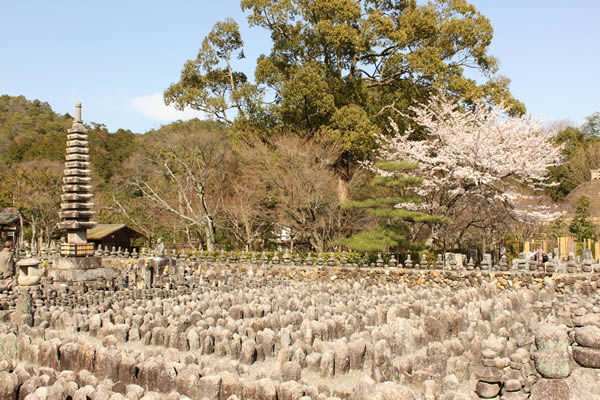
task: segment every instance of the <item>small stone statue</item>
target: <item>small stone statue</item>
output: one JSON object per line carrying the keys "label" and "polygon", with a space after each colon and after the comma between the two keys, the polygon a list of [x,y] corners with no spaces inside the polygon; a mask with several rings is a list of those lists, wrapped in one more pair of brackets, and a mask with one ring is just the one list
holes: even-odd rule
{"label": "small stone statue", "polygon": [[153,252],[155,257],[164,257],[165,253],[165,246],[163,242],[162,238],[159,237],[157,240],[157,243],[155,248]]}

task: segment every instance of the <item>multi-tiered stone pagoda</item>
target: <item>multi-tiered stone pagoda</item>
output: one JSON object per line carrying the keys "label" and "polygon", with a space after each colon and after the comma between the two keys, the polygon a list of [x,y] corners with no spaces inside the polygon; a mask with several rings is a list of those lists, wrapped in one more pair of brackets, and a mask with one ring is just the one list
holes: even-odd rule
{"label": "multi-tiered stone pagoda", "polygon": [[74,281],[95,281],[101,284],[116,277],[116,271],[110,268],[103,268],[101,257],[94,256],[93,243],[87,243],[87,229],[94,227],[96,223],[91,220],[95,214],[93,210],[90,162],[87,131],[82,122],[81,115],[81,103],[77,102],[76,107],[76,115],[67,137],[66,159],[63,182],[63,189],[61,209],[59,213],[60,219],[59,227],[67,232],[67,242],[61,244],[60,255],[53,260],[53,268],[48,274],[56,282],[68,283]]}
{"label": "multi-tiered stone pagoda", "polygon": [[82,123],[81,114],[81,103],[77,101],[75,118],[67,136],[66,158],[63,182],[64,182],[61,208],[59,228],[66,230],[67,234],[67,243],[63,243],[61,249],[61,255],[78,257],[85,256],[90,256],[94,254],[93,243],[87,243],[87,229],[94,227],[96,223],[90,220],[95,214],[91,200],[93,196],[91,183],[90,158],[89,154],[87,130]]}

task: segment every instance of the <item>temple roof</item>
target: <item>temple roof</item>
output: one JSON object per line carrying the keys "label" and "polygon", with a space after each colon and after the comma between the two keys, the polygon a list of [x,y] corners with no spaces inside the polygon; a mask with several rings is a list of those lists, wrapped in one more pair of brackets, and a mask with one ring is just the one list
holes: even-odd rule
{"label": "temple roof", "polygon": [[12,226],[17,224],[19,219],[19,214],[16,210],[11,208],[7,208],[7,209],[0,210],[0,226]]}
{"label": "temple roof", "polygon": [[123,229],[127,231],[131,236],[138,237],[145,237],[144,235],[127,226],[126,224],[98,224],[93,228],[87,230],[87,236],[88,240],[99,240],[103,239],[109,235]]}

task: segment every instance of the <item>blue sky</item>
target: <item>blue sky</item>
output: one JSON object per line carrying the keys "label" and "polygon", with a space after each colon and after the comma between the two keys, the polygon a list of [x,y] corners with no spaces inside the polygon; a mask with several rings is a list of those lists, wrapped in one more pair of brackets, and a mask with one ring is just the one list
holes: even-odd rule
{"label": "blue sky", "polygon": [[[83,102],[83,119],[106,124],[111,131],[122,128],[143,132],[180,118],[186,119],[198,115],[193,112],[179,113],[162,105],[162,92],[173,82],[177,81],[184,62],[196,56],[202,40],[215,22],[231,16],[239,22],[245,45],[246,58],[239,68],[251,76],[258,56],[269,51],[270,40],[267,33],[257,28],[250,29],[237,0],[222,0],[218,2],[133,0],[91,2],[58,0],[52,1],[4,2],[0,8],[0,94],[19,95],[48,102],[58,113],[73,112],[75,101]],[[500,73],[512,79],[511,89],[516,98],[524,102],[529,112],[548,121],[569,119],[579,125],[587,115],[600,110],[600,80],[598,73],[600,62],[600,2],[596,0],[572,0],[567,2],[555,0],[472,0],[478,9],[491,20],[495,33],[490,53],[500,59]]]}

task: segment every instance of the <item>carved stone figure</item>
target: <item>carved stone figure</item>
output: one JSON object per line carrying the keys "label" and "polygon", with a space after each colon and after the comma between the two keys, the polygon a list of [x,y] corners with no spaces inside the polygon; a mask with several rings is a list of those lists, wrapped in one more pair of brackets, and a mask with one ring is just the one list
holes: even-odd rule
{"label": "carved stone figure", "polygon": [[162,240],[162,238],[158,238],[156,247],[155,247],[154,251],[154,255],[157,257],[164,257],[165,253],[165,246]]}

